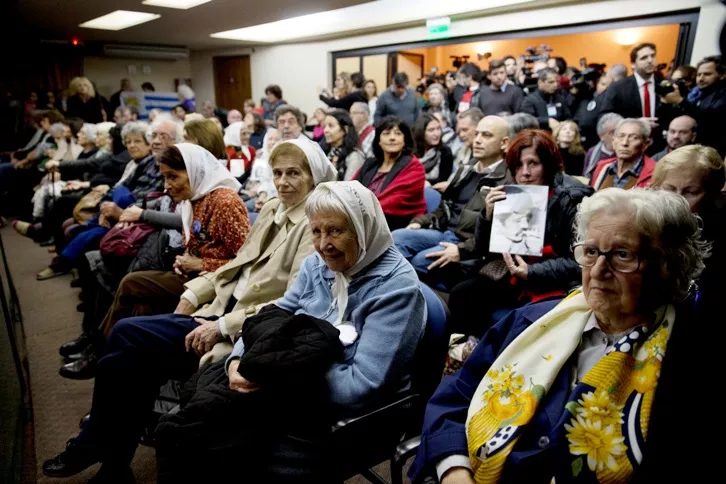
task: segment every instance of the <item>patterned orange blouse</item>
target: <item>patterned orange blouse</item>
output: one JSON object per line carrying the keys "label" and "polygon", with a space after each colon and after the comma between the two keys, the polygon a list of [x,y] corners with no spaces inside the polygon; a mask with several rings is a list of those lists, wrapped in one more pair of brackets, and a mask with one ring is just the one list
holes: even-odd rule
{"label": "patterned orange blouse", "polygon": [[250,229],[249,216],[246,207],[236,192],[226,188],[222,188],[213,191],[202,198],[192,202],[194,218],[190,232],[190,240],[186,246],[189,253],[202,259],[203,271],[213,271],[225,264],[235,257],[237,252],[245,241]]}

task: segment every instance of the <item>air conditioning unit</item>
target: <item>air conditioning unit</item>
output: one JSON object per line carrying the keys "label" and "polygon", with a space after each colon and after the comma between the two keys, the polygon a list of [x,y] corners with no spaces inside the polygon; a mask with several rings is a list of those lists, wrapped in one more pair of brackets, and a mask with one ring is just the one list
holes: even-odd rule
{"label": "air conditioning unit", "polygon": [[161,60],[171,61],[184,60],[189,59],[189,49],[185,48],[167,47],[157,47],[130,45],[112,44],[105,44],[102,49],[103,55],[109,57],[132,58],[140,59]]}

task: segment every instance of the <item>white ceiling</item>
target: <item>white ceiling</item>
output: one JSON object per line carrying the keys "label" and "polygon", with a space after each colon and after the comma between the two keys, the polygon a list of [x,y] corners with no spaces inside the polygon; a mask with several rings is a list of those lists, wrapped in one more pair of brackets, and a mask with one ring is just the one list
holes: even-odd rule
{"label": "white ceiling", "polygon": [[[23,37],[31,36],[45,40],[65,40],[76,37],[83,41],[103,41],[127,43],[186,46],[192,48],[208,48],[243,45],[240,41],[210,38],[212,33],[265,23],[288,18],[366,3],[370,0],[215,0],[187,10],[181,10],[143,5],[141,0],[18,0],[10,18],[6,17]],[[77,26],[82,23],[116,10],[129,10],[160,14],[162,18],[120,31],[109,31],[86,29]]]}

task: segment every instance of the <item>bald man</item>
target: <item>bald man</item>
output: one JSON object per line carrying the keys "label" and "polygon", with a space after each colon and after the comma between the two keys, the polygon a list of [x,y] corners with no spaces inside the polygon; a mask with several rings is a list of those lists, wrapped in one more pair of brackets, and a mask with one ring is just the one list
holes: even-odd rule
{"label": "bald man", "polygon": [[653,160],[658,161],[672,151],[684,146],[692,144],[695,142],[697,134],[696,133],[697,123],[695,119],[689,116],[684,115],[676,118],[671,121],[667,134],[667,147],[653,156]]}
{"label": "bald man", "polygon": [[474,162],[459,167],[447,189],[443,193],[439,207],[431,213],[414,219],[406,229],[400,229],[393,232],[394,241],[398,249],[412,264],[424,281],[450,288],[463,277],[457,263],[474,250],[474,234],[478,216],[484,206],[483,197],[478,193],[483,186],[492,187],[512,182],[504,160],[509,141],[509,124],[503,118],[496,116],[486,116],[478,123],[472,149]]}

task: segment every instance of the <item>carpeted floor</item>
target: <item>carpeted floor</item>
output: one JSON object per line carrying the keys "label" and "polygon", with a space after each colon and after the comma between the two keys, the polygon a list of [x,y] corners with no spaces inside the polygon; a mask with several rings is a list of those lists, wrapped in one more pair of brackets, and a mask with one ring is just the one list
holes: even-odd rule
{"label": "carpeted floor", "polygon": [[[60,377],[58,372],[62,359],[58,353],[58,345],[79,335],[82,314],[76,311],[79,290],[70,288],[71,275],[39,282],[35,280],[35,274],[47,266],[51,258],[46,249],[17,234],[11,227],[1,229],[9,261],[23,312],[30,372],[34,416],[35,438],[35,453],[37,460],[37,480],[38,484],[53,483],[61,484],[84,483],[97,471],[97,465],[78,475],[67,479],[53,479],[45,477],[41,470],[42,462],[64,449],[66,440],[78,433],[78,421],[90,409],[93,381],[72,381]],[[152,484],[156,482],[156,467],[154,449],[139,445],[132,466],[138,484]],[[389,477],[388,464],[382,464],[375,469],[385,478]],[[362,484],[369,481],[359,477],[350,480],[345,484]],[[27,482],[32,482],[33,476],[27,476]]]}

